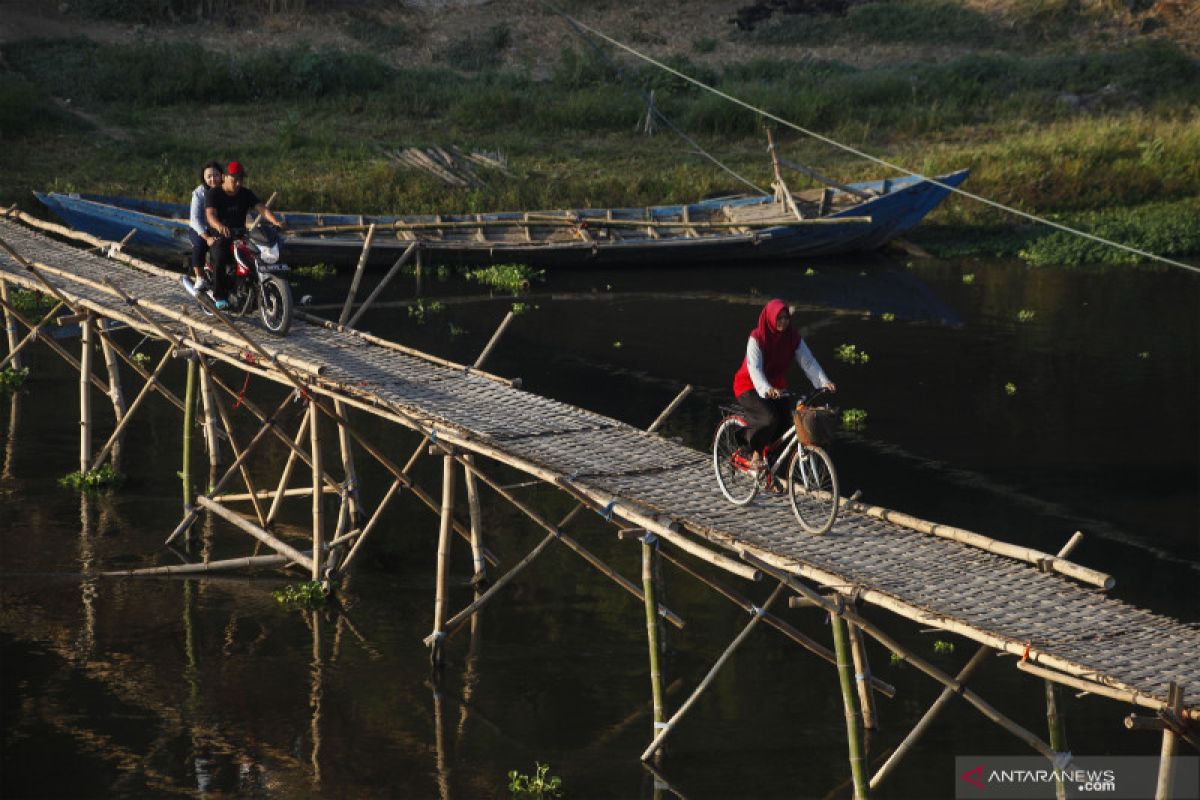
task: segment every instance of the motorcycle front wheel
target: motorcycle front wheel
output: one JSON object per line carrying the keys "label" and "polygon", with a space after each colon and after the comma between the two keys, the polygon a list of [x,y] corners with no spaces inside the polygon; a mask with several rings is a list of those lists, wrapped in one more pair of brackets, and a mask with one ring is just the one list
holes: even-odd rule
{"label": "motorcycle front wheel", "polygon": [[264,278],[260,287],[260,297],[259,308],[261,317],[266,328],[272,333],[279,336],[285,335],[290,327],[292,319],[293,300],[290,288],[286,281],[275,275],[271,275]]}

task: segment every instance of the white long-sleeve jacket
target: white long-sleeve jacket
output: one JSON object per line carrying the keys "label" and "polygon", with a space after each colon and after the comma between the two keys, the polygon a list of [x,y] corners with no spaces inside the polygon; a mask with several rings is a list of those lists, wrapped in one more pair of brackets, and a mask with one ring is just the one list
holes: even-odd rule
{"label": "white long-sleeve jacket", "polygon": [[[753,337],[749,337],[746,352],[746,363],[750,377],[759,396],[765,398],[771,385],[767,379],[763,370],[763,356],[758,343]],[[802,338],[794,354],[795,359],[810,382],[817,388],[824,386],[831,382]]]}

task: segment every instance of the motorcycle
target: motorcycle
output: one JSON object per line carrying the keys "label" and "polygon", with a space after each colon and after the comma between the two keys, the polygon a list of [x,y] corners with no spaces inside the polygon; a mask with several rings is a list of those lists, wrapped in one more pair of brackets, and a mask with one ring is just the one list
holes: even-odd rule
{"label": "motorcycle", "polygon": [[[225,313],[234,316],[247,316],[257,310],[267,330],[278,336],[286,335],[292,320],[293,300],[289,284],[283,276],[290,271],[288,265],[279,261],[282,240],[276,227],[264,223],[253,230],[236,235],[231,242],[233,258],[227,268],[232,274],[227,275],[229,309]],[[216,268],[212,262],[214,254],[210,251],[204,266],[205,278],[210,286],[214,285],[213,272]],[[181,280],[185,289],[193,296],[197,294],[190,276],[185,275]]]}

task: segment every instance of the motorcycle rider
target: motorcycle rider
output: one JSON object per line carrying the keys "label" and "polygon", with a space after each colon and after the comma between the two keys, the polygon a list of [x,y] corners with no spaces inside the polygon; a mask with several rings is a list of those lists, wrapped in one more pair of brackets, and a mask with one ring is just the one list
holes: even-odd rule
{"label": "motorcycle rider", "polygon": [[230,161],[221,184],[207,189],[205,193],[205,212],[208,225],[220,236],[210,248],[209,254],[213,264],[213,283],[212,292],[216,307],[222,311],[229,307],[228,298],[227,270],[232,256],[232,239],[246,231],[246,214],[251,208],[281,229],[286,227],[284,221],[278,217],[250,190],[242,185],[245,177],[245,169],[240,162]]}

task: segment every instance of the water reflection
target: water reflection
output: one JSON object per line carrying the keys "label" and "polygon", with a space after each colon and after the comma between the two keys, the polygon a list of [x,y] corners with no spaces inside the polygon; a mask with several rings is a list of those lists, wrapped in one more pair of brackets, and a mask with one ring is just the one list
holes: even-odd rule
{"label": "water reflection", "polygon": [[[672,737],[668,758],[648,772],[636,761],[650,734],[643,607],[561,548],[551,548],[449,641],[447,671],[431,681],[423,638],[430,626],[436,517],[401,494],[388,505],[335,606],[323,613],[285,611],[269,595],[292,578],[104,581],[91,576],[96,568],[169,562],[161,540],[178,521],[179,413],[149,400],[125,440],[130,483],[117,494],[83,497],[57,487],[57,478],[75,467],[79,436],[71,414],[41,398],[73,395],[79,376],[35,348],[26,396],[9,397],[0,486],[0,635],[6,732],[2,789],[5,796],[221,793],[262,797],[324,796],[503,797],[506,772],[548,762],[573,797],[845,796],[845,742],[832,668],[761,625]],[[1079,560],[1118,575],[1117,596],[1185,619],[1200,620],[1194,588],[1200,553],[1196,464],[1200,294],[1196,281],[1161,272],[1035,272],[1008,264],[917,263],[912,269],[865,263],[761,270],[719,269],[551,274],[533,293],[488,365],[535,391],[645,426],[686,382],[698,387],[663,432],[704,448],[756,311],[771,294],[795,300],[818,357],[837,375],[843,405],[868,411],[867,429],[839,443],[838,468],[868,501],[1055,551],[1076,528],[1086,532]],[[364,319],[371,331],[462,361],[471,362],[514,300],[428,274],[422,292],[447,302],[421,326],[404,311],[382,310]],[[744,620],[744,613],[668,566],[669,601],[690,625],[668,635],[667,708],[676,708]],[[928,797],[954,752],[1022,752],[968,709],[951,705],[881,792],[882,797]],[[1121,705],[1068,695],[1062,704],[1075,751],[1148,754],[1154,746],[1120,732]],[[874,671],[898,689],[870,746],[878,763],[922,714],[939,689],[873,651]],[[546,536],[486,490],[481,492],[488,545],[508,569]],[[992,658],[978,684],[993,704],[1029,720],[1044,716],[1042,689]],[[637,574],[638,556],[593,514],[574,521],[571,533],[626,576]],[[182,554],[201,562],[243,555],[248,543],[206,515]],[[470,548],[455,540],[449,605],[462,609],[476,598]],[[362,431],[401,464],[418,441],[363,416]],[[561,519],[574,501],[528,486],[517,491],[546,519]],[[274,443],[251,468],[257,485],[274,486],[290,454]],[[309,524],[306,503],[283,504],[267,513],[286,532]],[[956,659],[931,653],[930,638],[900,626],[903,641],[953,673]],[[364,500],[384,497],[393,480],[380,471],[359,470]],[[828,631],[815,616],[779,610],[808,638],[828,642]],[[841,364],[830,355],[843,342],[872,354],[867,365]],[[413,469],[419,483],[436,487],[441,466],[426,459]],[[258,426],[229,409],[240,442]],[[184,375],[172,366],[165,379],[177,389]],[[395,288],[392,300],[413,296],[412,284]]]}

